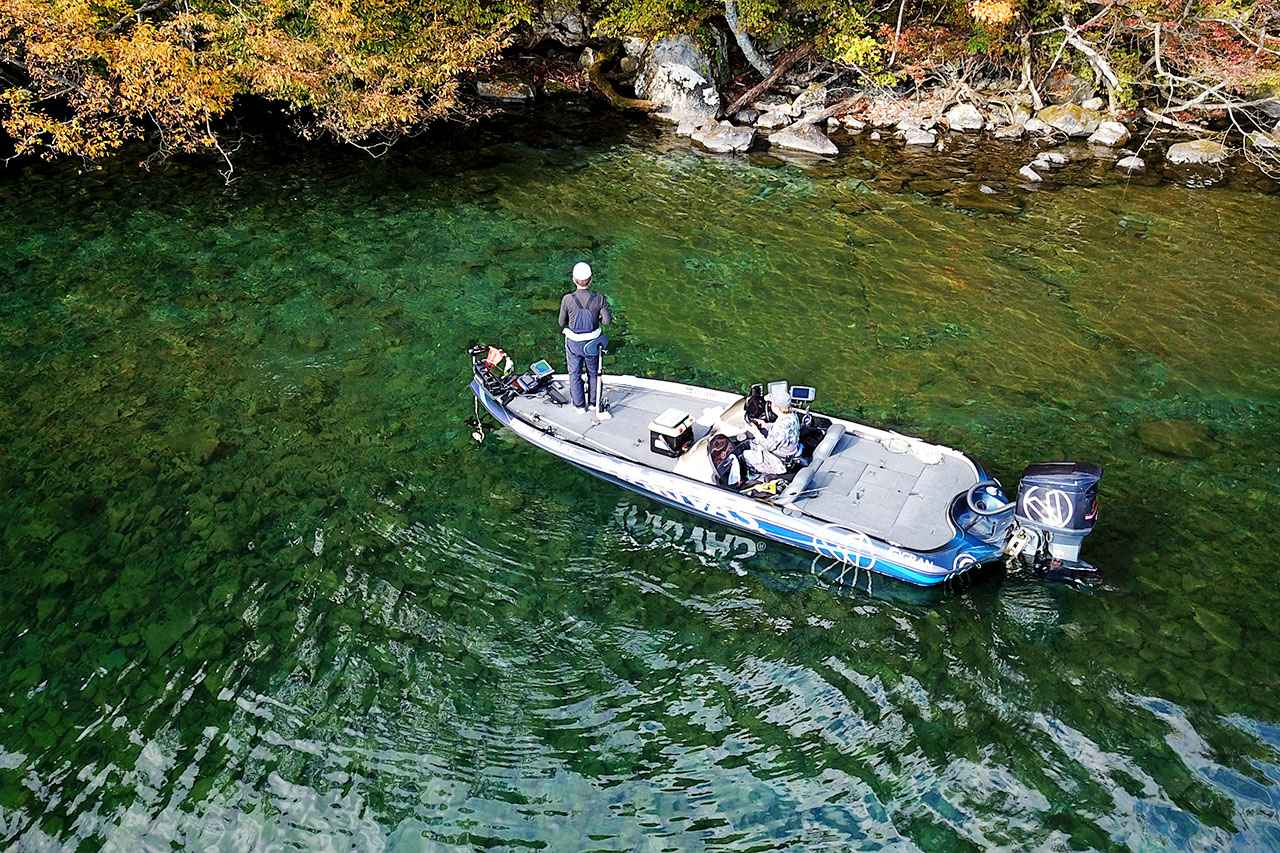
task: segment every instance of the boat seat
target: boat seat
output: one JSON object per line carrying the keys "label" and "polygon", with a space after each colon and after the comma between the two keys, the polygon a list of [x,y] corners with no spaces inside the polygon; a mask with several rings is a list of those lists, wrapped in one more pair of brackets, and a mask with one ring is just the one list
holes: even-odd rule
{"label": "boat seat", "polygon": [[788,486],[778,498],[776,502],[784,506],[789,505],[808,489],[819,468],[830,456],[845,433],[845,426],[834,422],[827,430],[821,442],[815,447],[809,463],[797,473]]}

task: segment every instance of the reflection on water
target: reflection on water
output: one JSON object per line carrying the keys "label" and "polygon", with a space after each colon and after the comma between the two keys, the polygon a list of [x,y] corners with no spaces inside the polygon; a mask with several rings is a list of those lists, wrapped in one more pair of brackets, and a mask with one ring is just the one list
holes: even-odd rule
{"label": "reflection on water", "polygon": [[[469,150],[406,151],[387,161],[256,162],[231,190],[182,165],[143,179],[119,168],[77,177],[37,168],[2,185],[0,339],[7,393],[0,400],[0,565],[9,593],[0,600],[0,840],[19,847],[417,849],[417,845],[627,849],[786,846],[1280,848],[1280,745],[1275,633],[1280,395],[1274,238],[1280,199],[1226,187],[1143,186],[1079,165],[1076,188],[1027,193],[1008,183],[1008,163],[956,155],[906,158],[873,144],[832,166],[724,160],[654,146],[650,130],[594,122],[569,141],[530,126],[516,143],[472,137]],[[1073,455],[1106,465],[1102,522],[1087,551],[1108,577],[1096,591],[992,577],[961,593],[921,600],[891,588],[845,594],[812,577],[810,558],[623,494],[502,435],[471,443],[464,346],[494,340],[528,360],[557,352],[554,312],[566,269],[587,257],[620,313],[610,368],[728,387],[781,376],[818,385],[822,408],[970,449],[1010,483],[1029,460]],[[984,207],[976,181],[997,190]]]}

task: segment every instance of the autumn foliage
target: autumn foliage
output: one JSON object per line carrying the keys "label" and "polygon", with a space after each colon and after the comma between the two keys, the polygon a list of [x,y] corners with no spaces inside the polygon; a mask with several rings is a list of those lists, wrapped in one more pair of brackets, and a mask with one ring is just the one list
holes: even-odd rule
{"label": "autumn foliage", "polygon": [[[0,0],[0,125],[16,155],[105,157],[139,141],[154,155],[207,151],[224,154],[237,101],[251,97],[270,103],[305,138],[321,136],[375,149],[435,120],[468,114],[467,82],[500,59],[541,17],[571,4],[591,25],[595,42],[724,26],[723,0],[318,0]],[[1076,30],[1108,62],[1119,84],[1109,84],[1109,97],[1131,106],[1142,99],[1184,103],[1203,90],[1252,98],[1280,95],[1280,0],[1122,0],[1107,5],[1065,0],[810,0],[736,0],[740,17],[755,39],[775,50],[806,43],[827,61],[874,85],[947,80],[973,73],[1020,79],[1028,67],[1043,80],[1051,70],[1094,76],[1098,68],[1077,48],[1063,50],[1065,34]],[[522,58],[508,51],[506,65]]]}

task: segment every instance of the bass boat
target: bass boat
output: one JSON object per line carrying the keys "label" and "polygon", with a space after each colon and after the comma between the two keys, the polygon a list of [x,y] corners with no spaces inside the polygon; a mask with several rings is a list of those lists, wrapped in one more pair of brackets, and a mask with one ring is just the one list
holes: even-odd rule
{"label": "bass boat", "polygon": [[476,409],[475,438],[483,440],[480,407],[527,442],[599,478],[668,505],[758,536],[814,553],[814,561],[829,560],[840,584],[877,574],[922,587],[940,586],[993,563],[1049,577],[1082,578],[1097,571],[1078,557],[1083,540],[1096,525],[1101,467],[1079,462],[1034,463],[1024,471],[1014,501],[980,464],[962,452],[917,438],[810,411],[815,389],[769,382],[770,396],[785,388],[800,419],[802,452],[781,476],[745,474],[730,486],[723,475],[724,451],[741,454],[749,420],[761,427],[768,416],[762,384],[745,395],[643,377],[611,375],[608,380],[608,418],[574,408],[567,399],[567,378],[542,361],[519,373],[503,349],[483,345],[470,348]]}

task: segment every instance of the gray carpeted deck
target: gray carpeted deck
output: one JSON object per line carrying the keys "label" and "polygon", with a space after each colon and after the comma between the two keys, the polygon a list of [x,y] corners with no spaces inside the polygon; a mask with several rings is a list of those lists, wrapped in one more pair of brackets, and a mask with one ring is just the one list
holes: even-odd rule
{"label": "gray carpeted deck", "polygon": [[[818,520],[841,525],[917,551],[932,550],[944,546],[955,534],[948,514],[952,499],[978,481],[971,467],[961,459],[945,454],[938,463],[926,464],[909,453],[893,453],[876,440],[847,432],[828,459],[819,464],[805,495],[793,501],[793,508]],[[612,384],[606,395],[612,419],[598,423],[568,406],[557,406],[544,396],[513,399],[510,408],[528,418],[547,423],[590,448],[603,449],[657,469],[672,471],[676,460],[649,451],[648,423],[667,408],[680,408],[695,418],[695,440],[706,434],[708,427],[696,422],[709,406],[705,401],[675,394]],[[563,381],[555,384],[568,397]]]}

